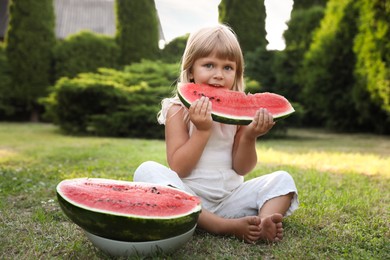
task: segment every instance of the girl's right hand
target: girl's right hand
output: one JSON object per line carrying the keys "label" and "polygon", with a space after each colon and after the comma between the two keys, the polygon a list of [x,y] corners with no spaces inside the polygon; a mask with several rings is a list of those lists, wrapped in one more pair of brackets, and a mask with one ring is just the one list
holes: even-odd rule
{"label": "girl's right hand", "polygon": [[212,125],[211,109],[212,105],[208,97],[204,97],[204,96],[192,103],[189,109],[189,115],[190,119],[197,129],[197,130],[202,131],[207,131],[211,129]]}

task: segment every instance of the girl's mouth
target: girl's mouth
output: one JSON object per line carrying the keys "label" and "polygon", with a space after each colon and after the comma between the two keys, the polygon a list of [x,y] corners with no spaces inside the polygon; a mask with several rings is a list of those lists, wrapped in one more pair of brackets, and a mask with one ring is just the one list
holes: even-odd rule
{"label": "girl's mouth", "polygon": [[209,84],[210,86],[218,88],[222,88],[225,86],[218,84]]}

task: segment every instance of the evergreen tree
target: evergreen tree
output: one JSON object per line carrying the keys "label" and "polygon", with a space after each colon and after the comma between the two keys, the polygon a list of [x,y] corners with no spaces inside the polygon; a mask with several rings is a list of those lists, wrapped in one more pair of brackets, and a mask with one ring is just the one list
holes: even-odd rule
{"label": "evergreen tree", "polygon": [[294,8],[291,14],[291,18],[288,24],[288,30],[284,32],[284,36],[286,44],[286,50],[276,53],[273,68],[276,80],[275,85],[278,87],[277,92],[286,96],[291,100],[301,102],[301,89],[299,83],[298,73],[297,72],[302,64],[305,52],[307,51],[312,41],[313,33],[318,26],[323,17],[324,7],[318,5],[302,8],[297,7],[294,1]]}
{"label": "evergreen tree", "polygon": [[328,1],[329,0],[294,0],[293,6],[294,10],[303,9],[309,9],[314,6],[321,6],[325,7],[325,6]]}
{"label": "evergreen tree", "polygon": [[155,58],[159,50],[158,45],[159,38],[157,10],[156,9],[154,0],[131,1],[129,0],[116,0],[117,30],[116,39],[119,46],[121,54],[120,57],[120,64],[124,65],[139,61],[142,59],[151,59]]}
{"label": "evergreen tree", "polygon": [[358,113],[355,107],[352,97],[353,88],[355,84],[353,73],[356,60],[352,47],[357,30],[357,12],[356,1],[350,0],[330,0],[326,8],[324,17],[319,28],[314,35],[314,39],[309,50],[305,55],[305,59],[301,73],[300,82],[303,86],[303,100],[309,115],[309,119],[311,123],[316,123],[320,125],[325,125],[331,128],[341,130],[356,130]]}
{"label": "evergreen tree", "polygon": [[23,0],[11,0],[9,8],[10,14],[9,25],[5,40],[6,42],[6,53],[10,71],[12,90],[8,94],[8,99],[14,106],[18,119],[26,119],[26,114],[30,114],[30,120],[37,121],[40,107],[38,104],[38,98],[46,96],[48,87],[51,83],[52,49],[55,43],[55,36],[54,32],[55,18],[53,4],[53,0],[41,0],[37,1]]}
{"label": "evergreen tree", "polygon": [[230,25],[237,35],[244,54],[248,52],[254,51],[259,47],[265,48],[268,43],[266,39],[265,21],[266,15],[264,0],[248,0],[244,1],[238,0],[222,0],[219,6],[219,18],[220,22]]}
{"label": "evergreen tree", "polygon": [[355,70],[357,81],[354,91],[354,99],[359,110],[359,122],[368,126],[372,126],[376,132],[385,133],[390,133],[390,9],[389,2],[385,0],[361,0],[359,5],[360,9],[360,13],[359,31],[355,41],[354,50],[357,57],[357,62]]}
{"label": "evergreen tree", "polygon": [[0,42],[0,120],[8,119],[8,115],[11,114],[12,116],[13,109],[9,101],[7,96],[11,89],[10,81],[8,64],[7,59],[5,53],[5,47],[4,43]]}

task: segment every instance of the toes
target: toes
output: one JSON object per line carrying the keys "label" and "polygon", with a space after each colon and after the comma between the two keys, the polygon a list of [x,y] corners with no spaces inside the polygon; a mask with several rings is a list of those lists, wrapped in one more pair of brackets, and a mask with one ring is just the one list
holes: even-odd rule
{"label": "toes", "polygon": [[275,213],[269,217],[262,220],[262,233],[260,237],[263,240],[270,243],[277,242],[281,241],[283,238],[283,225],[282,220],[283,222],[283,217],[280,213]]}
{"label": "toes", "polygon": [[275,224],[280,223],[283,221],[283,216],[281,214],[277,213],[276,213],[272,215],[271,218],[271,219]]}
{"label": "toes", "polygon": [[244,240],[247,241],[249,243],[255,243],[259,238],[259,236],[250,235]]}
{"label": "toes", "polygon": [[254,216],[249,219],[249,224],[252,225],[259,226],[261,223],[261,218],[257,216]]}

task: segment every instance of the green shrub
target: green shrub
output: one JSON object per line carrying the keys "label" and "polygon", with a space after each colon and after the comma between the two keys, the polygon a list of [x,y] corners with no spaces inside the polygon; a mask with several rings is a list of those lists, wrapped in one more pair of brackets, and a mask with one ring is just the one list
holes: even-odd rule
{"label": "green shrub", "polygon": [[114,38],[85,31],[72,35],[59,43],[54,51],[55,61],[55,75],[56,79],[63,77],[73,77],[82,72],[96,72],[97,69],[101,67],[109,67],[114,68],[118,66],[117,62],[119,54],[119,48],[115,42]]}
{"label": "green shrub", "polygon": [[251,94],[257,93],[261,93],[262,91],[262,90],[261,86],[259,82],[255,80],[253,80],[247,77],[244,78],[245,82],[245,92],[248,93],[253,93]]}
{"label": "green shrub", "polygon": [[275,85],[275,76],[272,70],[276,51],[267,51],[264,47],[260,46],[255,51],[249,52],[245,54],[245,63],[246,61],[245,72],[246,76],[259,82],[264,90],[261,91],[277,92]]}
{"label": "green shrub", "polygon": [[165,62],[171,63],[175,63],[180,61],[184,52],[189,35],[190,34],[186,34],[186,35],[179,37],[176,38],[167,44],[161,52],[161,59]]}
{"label": "green shrub", "polygon": [[7,97],[7,93],[11,91],[10,86],[11,86],[10,82],[9,69],[7,61],[7,58],[5,54],[5,48],[4,44],[0,43],[0,120],[7,119],[9,115],[13,114],[13,110],[11,106]]}
{"label": "green shrub", "polygon": [[124,72],[130,76],[134,81],[134,82],[145,81],[152,87],[167,86],[172,86],[176,84],[180,71],[180,67],[178,63],[165,63],[161,61],[142,60],[140,63],[135,63],[131,65],[124,68]]}
{"label": "green shrub", "polygon": [[177,75],[178,64],[165,64],[161,62],[144,61],[127,67],[122,71],[106,68],[98,69],[98,73],[83,73],[72,79],[64,77],[56,83],[51,94],[41,102],[46,106],[46,116],[68,134],[89,134],[103,136],[162,138],[164,134],[163,126],[158,125],[156,118],[162,98],[170,96],[173,89],[172,85]]}

